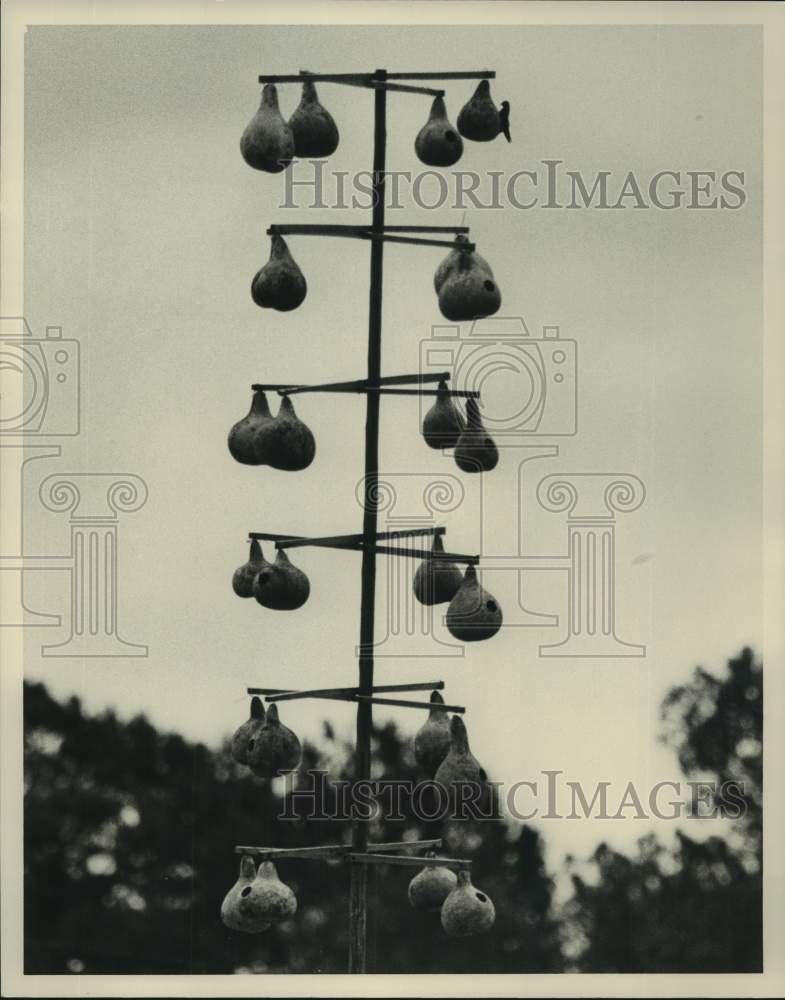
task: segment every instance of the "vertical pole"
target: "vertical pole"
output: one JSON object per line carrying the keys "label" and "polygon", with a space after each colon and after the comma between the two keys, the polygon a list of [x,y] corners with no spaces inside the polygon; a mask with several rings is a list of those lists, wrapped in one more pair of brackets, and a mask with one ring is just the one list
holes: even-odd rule
{"label": "vertical pole", "polygon": [[[359,675],[360,693],[372,695],[376,565],[376,555],[373,545],[377,531],[379,424],[380,393],[367,393],[363,535],[365,544],[362,559],[362,573]],[[367,879],[367,865],[352,863],[350,879],[350,940],[349,973],[366,973]],[[379,379],[381,371],[382,288],[383,284],[383,240],[375,240],[371,242],[368,356],[367,377],[370,383]],[[383,234],[385,212],[386,91],[379,87],[375,92],[372,231]],[[370,703],[359,703],[357,709],[355,765],[355,781],[364,781],[370,778],[372,707]],[[368,821],[355,818],[353,826],[353,847],[355,851],[365,851],[368,840]],[[376,69],[374,80],[386,80],[386,70]]]}

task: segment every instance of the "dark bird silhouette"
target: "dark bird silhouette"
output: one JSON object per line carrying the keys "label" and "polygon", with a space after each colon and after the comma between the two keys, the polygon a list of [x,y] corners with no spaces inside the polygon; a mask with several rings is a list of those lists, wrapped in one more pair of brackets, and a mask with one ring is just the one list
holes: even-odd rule
{"label": "dark bird silhouette", "polygon": [[500,130],[505,136],[508,142],[511,142],[511,139],[509,127],[509,118],[510,104],[507,100],[501,102],[501,105],[499,113],[500,121]]}

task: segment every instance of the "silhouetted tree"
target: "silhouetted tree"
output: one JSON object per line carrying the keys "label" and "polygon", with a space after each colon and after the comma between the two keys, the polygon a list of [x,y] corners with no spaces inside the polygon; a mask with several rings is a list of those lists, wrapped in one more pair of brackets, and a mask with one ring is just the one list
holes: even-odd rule
{"label": "silhouetted tree", "polygon": [[688,778],[713,781],[713,805],[734,819],[727,840],[713,835],[699,842],[678,831],[676,851],[667,850],[652,834],[639,840],[637,857],[629,858],[601,843],[590,860],[594,878],[589,881],[574,872],[573,895],[563,909],[565,949],[574,969],[591,972],[754,972],[762,969],[762,887],[761,864],[762,802],[762,669],[750,649],[729,661],[727,675],[720,680],[699,666],[689,683],[672,689],[663,702],[664,741],[676,749],[682,770]]}
{"label": "silhouetted tree", "polygon": [[[305,744],[303,768],[329,770],[330,781],[308,802],[289,799],[296,819],[282,820],[284,782],[264,783],[231,759],[228,743],[217,753],[172,734],[159,733],[142,715],[123,725],[110,711],[94,718],[85,715],[77,698],[60,706],[39,683],[25,687],[25,959],[27,972],[137,973],[344,972],[348,945],[348,871],[343,861],[281,860],[277,870],[299,897],[295,919],[255,936],[227,931],[218,918],[221,900],[236,878],[240,859],[232,852],[236,844],[295,846],[349,841],[350,823],[340,819],[304,819],[320,803],[333,813],[337,795],[335,781],[352,777],[352,749],[325,724],[322,750]],[[503,821],[460,823],[445,831],[453,854],[474,860],[474,879],[494,900],[498,917],[493,933],[468,944],[447,939],[436,914],[418,914],[407,904],[407,885],[416,868],[371,868],[369,930],[372,970],[382,972],[559,971],[561,959],[557,929],[551,917],[552,882],[545,870],[540,839],[530,828],[510,828]],[[379,779],[418,779],[410,744],[391,723],[373,730],[373,769]],[[406,808],[403,819],[388,819],[381,809],[371,825],[374,840],[432,837],[435,826],[419,822]],[[312,781],[304,774],[298,784],[310,787]]]}

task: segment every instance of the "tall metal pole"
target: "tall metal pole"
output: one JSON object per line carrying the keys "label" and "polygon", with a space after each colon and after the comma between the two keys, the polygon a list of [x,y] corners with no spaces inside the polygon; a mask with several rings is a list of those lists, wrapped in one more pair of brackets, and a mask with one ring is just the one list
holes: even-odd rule
{"label": "tall metal pole", "polygon": [[[376,565],[375,543],[377,528],[379,452],[379,425],[380,393],[368,393],[366,416],[363,539],[359,676],[359,693],[372,696]],[[350,890],[350,938],[349,973],[366,973],[367,883],[367,865],[351,863]],[[382,293],[384,240],[374,240],[371,247],[370,270],[369,323],[367,378],[372,383],[379,379],[381,372]],[[385,207],[386,89],[375,90],[372,231],[380,234],[384,232]],[[370,779],[371,758],[372,702],[358,704],[356,728],[355,781]],[[353,826],[353,850],[364,853],[368,843],[368,821],[355,818]],[[386,70],[376,69],[373,80],[385,81]]]}

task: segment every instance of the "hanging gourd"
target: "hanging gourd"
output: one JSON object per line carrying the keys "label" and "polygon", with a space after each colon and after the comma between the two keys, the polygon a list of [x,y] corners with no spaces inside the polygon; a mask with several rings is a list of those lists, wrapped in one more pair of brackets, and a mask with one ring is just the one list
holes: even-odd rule
{"label": "hanging gourd", "polygon": [[443,97],[437,96],[432,103],[428,120],[417,135],[415,142],[415,150],[418,157],[426,166],[447,167],[456,163],[461,157],[463,150],[463,143],[455,127],[449,122]]}
{"label": "hanging gourd", "polygon": [[414,754],[416,762],[425,774],[431,779],[449,751],[451,743],[451,733],[449,716],[443,707],[444,701],[438,691],[433,691],[430,697],[431,706],[428,719],[416,734],[414,742]]}
{"label": "hanging gourd", "polygon": [[466,404],[466,424],[456,443],[454,454],[454,458],[459,468],[463,471],[469,473],[487,472],[492,470],[498,463],[499,454],[495,444],[482,423],[477,399],[469,398]]}
{"label": "hanging gourd", "polygon": [[254,538],[250,544],[250,552],[248,561],[234,572],[232,580],[232,585],[234,592],[239,598],[253,598],[253,584],[256,577],[263,567],[269,565],[264,558],[259,542]]}
{"label": "hanging gourd", "polygon": [[262,451],[265,463],[276,469],[286,471],[302,471],[310,465],[315,455],[316,446],[313,434],[306,424],[297,417],[290,396],[283,396],[278,413],[265,432]]}
{"label": "hanging gourd", "polygon": [[271,922],[262,915],[259,894],[253,889],[257,873],[253,858],[244,854],[241,859],[239,876],[237,881],[227,894],[222,903],[220,913],[222,921],[229,929],[249,933],[259,933],[269,928]]}
{"label": "hanging gourd", "polygon": [[[478,261],[476,253],[466,250],[458,250],[457,261],[447,269],[438,291],[438,302],[440,310],[446,319],[458,322],[491,316],[497,312],[501,305],[501,295],[490,267],[481,257]],[[435,286],[437,282],[436,275],[434,281]]]}
{"label": "hanging gourd", "polygon": [[435,773],[433,780],[447,790],[457,784],[473,783],[479,785],[484,785],[487,779],[486,773],[470,750],[466,728],[460,716],[454,715],[450,721],[450,748]]}
{"label": "hanging gourd", "polygon": [[453,403],[445,381],[438,382],[436,401],[423,418],[422,431],[423,437],[430,448],[438,449],[454,447],[465,425],[463,416]]}
{"label": "hanging gourd", "polygon": [[255,577],[253,585],[253,595],[259,604],[273,610],[296,610],[306,602],[310,593],[310,583],[304,572],[292,565],[285,551],[281,548],[277,554],[275,562],[266,564]]}
{"label": "hanging gourd", "polygon": [[260,865],[252,887],[259,911],[270,924],[279,923],[290,918],[297,912],[297,900],[293,890],[279,879],[275,866],[271,861],[264,861]]}
{"label": "hanging gourd", "polygon": [[264,724],[265,718],[264,707],[259,697],[254,696],[251,701],[250,718],[237,729],[232,738],[231,750],[233,759],[240,764],[247,765],[249,744],[253,744],[257,734]]}
{"label": "hanging gourd", "polygon": [[480,934],[490,929],[495,921],[495,908],[489,897],[473,886],[469,872],[463,868],[458,873],[456,886],[444,902],[441,912],[441,923],[447,934],[453,937],[465,937]]}
{"label": "hanging gourd", "polygon": [[481,586],[473,565],[468,564],[461,586],[451,601],[446,614],[446,626],[453,637],[463,642],[477,641],[491,638],[500,630],[503,620],[502,611],[495,598]]}
{"label": "hanging gourd", "polygon": [[247,751],[247,763],[256,776],[269,780],[296,769],[301,759],[301,744],[295,733],[280,722],[276,703],[268,707],[264,722],[248,742]]}
{"label": "hanging gourd", "polygon": [[306,279],[292,256],[284,239],[277,232],[271,235],[271,249],[268,261],[254,276],[251,287],[252,297],[255,303],[262,308],[272,308],[279,311],[290,311],[296,309],[304,301],[307,291]]}
{"label": "hanging gourd", "polygon": [[265,429],[273,420],[264,391],[256,390],[253,395],[251,407],[248,414],[231,428],[228,438],[228,445],[230,452],[235,460],[243,464],[254,465],[264,464],[262,440]]}
{"label": "hanging gourd", "polygon": [[339,131],[331,114],[320,104],[314,83],[307,79],[303,84],[301,101],[289,120],[289,126],[293,134],[295,154],[299,157],[321,158],[329,156],[336,150],[339,143]]}
{"label": "hanging gourd", "polygon": [[[451,601],[462,584],[462,575],[455,563],[439,558],[423,559],[415,573],[413,583],[414,594],[420,603],[429,606]],[[432,553],[439,554],[445,553],[440,535],[434,535],[432,543]]]}
{"label": "hanging gourd", "polygon": [[473,141],[483,142],[495,139],[502,129],[502,123],[500,115],[490,95],[490,83],[486,78],[479,83],[473,95],[460,111],[457,121],[458,130],[463,137]]}
{"label": "hanging gourd", "polygon": [[269,83],[263,87],[260,106],[243,133],[240,143],[241,153],[246,162],[255,169],[273,173],[281,172],[290,164],[295,152],[294,138],[291,129],[283,118],[279,109],[277,91],[275,84]]}
{"label": "hanging gourd", "polygon": [[448,867],[431,865],[427,864],[427,858],[437,858],[435,852],[429,852],[426,856],[426,865],[411,881],[408,888],[408,898],[410,903],[415,909],[433,912],[440,910],[446,899],[457,885],[457,878],[454,872]]}
{"label": "hanging gourd", "polygon": [[[462,254],[466,252],[463,248],[470,242],[468,237],[463,234],[457,234],[454,241],[454,248],[439,264],[434,274],[434,286],[437,296],[448,276],[458,265]],[[490,267],[485,259],[474,250],[473,255],[474,262],[478,267],[486,271],[492,280],[493,275]]]}

